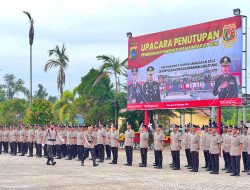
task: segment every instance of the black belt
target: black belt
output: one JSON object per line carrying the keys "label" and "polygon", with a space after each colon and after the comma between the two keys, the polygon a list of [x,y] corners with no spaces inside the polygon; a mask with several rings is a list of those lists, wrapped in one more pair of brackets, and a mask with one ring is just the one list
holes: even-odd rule
{"label": "black belt", "polygon": [[56,139],[48,139],[48,141],[56,141]]}
{"label": "black belt", "polygon": [[92,143],[94,141],[89,141],[87,142]]}

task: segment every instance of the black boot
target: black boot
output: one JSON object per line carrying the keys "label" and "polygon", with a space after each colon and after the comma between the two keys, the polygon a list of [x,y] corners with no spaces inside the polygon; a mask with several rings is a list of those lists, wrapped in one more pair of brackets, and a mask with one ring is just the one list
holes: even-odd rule
{"label": "black boot", "polygon": [[50,160],[50,158],[47,158],[47,163],[45,164],[50,165],[51,165]]}

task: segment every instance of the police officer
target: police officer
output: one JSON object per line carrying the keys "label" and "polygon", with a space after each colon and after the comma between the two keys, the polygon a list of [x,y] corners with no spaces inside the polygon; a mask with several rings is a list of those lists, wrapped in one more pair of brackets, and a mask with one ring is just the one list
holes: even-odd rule
{"label": "police officer", "polygon": [[204,132],[201,144],[204,155],[205,161],[205,166],[201,168],[211,168],[209,167],[210,163],[209,149],[210,143],[210,138],[209,140],[210,135],[208,131],[208,127],[206,124],[204,127]]}
{"label": "police officer", "polygon": [[143,124],[141,127],[140,132],[140,146],[141,160],[141,164],[140,162],[139,167],[147,167],[147,156],[148,144],[149,134],[147,130],[147,125]]}
{"label": "police officer", "polygon": [[217,126],[218,125],[214,124],[212,126],[212,133],[210,137],[210,148],[209,153],[210,151],[211,168],[212,172],[211,170],[210,174],[219,174],[219,156],[221,156],[221,137],[218,133],[217,130]]}
{"label": "police officer", "polygon": [[178,125],[174,125],[173,128],[173,132],[171,132],[170,137],[171,141],[170,142],[170,147],[172,154],[173,166],[172,164],[173,168],[171,169],[176,170],[180,170],[180,157],[181,141],[181,134],[179,132],[179,127]]}
{"label": "police officer", "polygon": [[59,126],[54,127],[56,128],[56,130],[57,134],[55,143],[56,153],[56,158],[54,159],[61,159],[61,146],[62,140],[60,134],[61,136],[61,127]]}
{"label": "police officer", "polygon": [[133,80],[131,85],[130,83],[128,86],[128,97],[129,103],[135,104],[136,103],[142,103],[143,101],[143,95],[142,86],[141,84],[137,82],[138,72],[138,68],[134,67],[131,69],[132,77]]}
{"label": "police officer", "polygon": [[2,154],[2,146],[3,142],[2,144],[3,140],[3,129],[1,125],[0,128],[0,154]]}
{"label": "police officer", "polygon": [[94,133],[93,128],[94,127],[90,126],[88,128],[88,133],[87,131],[85,135],[84,150],[84,154],[81,164],[81,166],[84,166],[84,160],[86,159],[89,152],[91,153],[91,155],[93,162],[93,167],[98,166],[98,164],[96,164],[96,160],[95,156],[94,145],[96,144],[95,142],[97,139],[97,133]]}
{"label": "police officer", "polygon": [[78,161],[81,161],[83,158],[84,146],[84,142],[85,134],[83,126],[79,126],[77,136],[77,147]]}
{"label": "police officer", "polygon": [[227,171],[225,172],[227,173],[231,173],[231,158],[230,154],[231,140],[231,135],[232,137],[231,132],[232,130],[231,126],[228,126],[227,132],[226,133],[223,138],[223,148],[225,156],[225,167]]}
{"label": "police officer", "polygon": [[37,135],[36,141],[37,143],[37,153],[36,157],[39,158],[43,157],[42,156],[42,146],[44,137],[44,133],[43,128],[39,125],[38,124]]}
{"label": "police officer", "polygon": [[213,90],[213,95],[216,96],[218,95],[219,98],[237,98],[238,96],[238,89],[237,85],[236,78],[230,74],[230,67],[231,59],[227,56],[225,56],[221,58],[220,62],[222,71],[222,75],[218,76],[215,80],[215,84]]}
{"label": "police officer", "polygon": [[46,145],[47,141],[47,138],[49,138],[44,136],[46,135],[48,128],[49,130],[49,125],[46,125],[43,131],[44,134],[43,134],[45,141],[43,141],[44,147],[43,145],[44,153],[44,157],[47,158],[48,154],[47,143]]}
{"label": "police officer", "polygon": [[147,69],[148,75],[147,80],[148,81],[143,84],[143,91],[145,102],[161,102],[160,95],[159,83],[155,81],[153,81],[153,75],[155,68],[151,66],[150,65]]}
{"label": "police officer", "polygon": [[21,125],[21,130],[19,136],[20,134],[21,149],[21,154],[18,156],[24,156],[26,152],[27,138],[28,138],[26,129],[24,125]]}
{"label": "police officer", "polygon": [[132,130],[132,126],[129,122],[127,125],[127,130],[125,132],[125,147],[127,162],[127,163],[123,165],[128,166],[132,166],[133,158],[133,152],[134,138],[135,136],[133,128]]}
{"label": "police officer", "polygon": [[189,125],[185,125],[185,132],[182,137],[182,146],[185,150],[185,153],[187,161],[187,165],[184,166],[187,167],[191,167],[192,164],[191,163],[190,149],[189,145],[190,135],[190,125],[188,124]]}
{"label": "police officer", "polygon": [[67,147],[67,154],[68,158],[67,156],[66,160],[72,160],[72,139],[73,135],[71,130],[71,126],[68,126],[67,129],[67,139],[66,143]]}
{"label": "police officer", "polygon": [[110,140],[111,148],[113,159],[111,163],[109,164],[117,164],[118,158],[118,154],[119,138],[119,131],[117,129],[118,127],[113,125],[111,129]]}
{"label": "police officer", "polygon": [[33,128],[33,125],[31,125],[30,124],[28,133],[28,137],[27,142],[28,140],[28,145],[29,155],[26,157],[33,157],[33,143],[35,135],[35,132]]}
{"label": "police officer", "polygon": [[102,122],[99,123],[99,128],[97,132],[97,142],[99,153],[99,162],[102,163],[104,162],[104,144],[106,140],[106,130],[104,128],[104,123]]}
{"label": "police officer", "polygon": [[196,125],[192,125],[192,132],[190,140],[190,152],[193,166],[192,164],[192,170],[189,171],[191,172],[198,172],[199,164],[199,154],[200,142],[200,138],[197,132],[197,127]]}
{"label": "police officer", "polygon": [[162,153],[164,146],[164,144],[165,136],[163,132],[162,127],[161,125],[157,125],[156,128],[155,132],[154,133],[154,149],[156,161],[155,166],[154,168],[158,169],[162,169],[162,162],[163,160]]}
{"label": "police officer", "polygon": [[106,160],[110,160],[111,158],[111,149],[110,142],[111,144],[110,139],[111,130],[110,126],[107,126],[106,129],[106,139],[105,144],[106,156]]}
{"label": "police officer", "polygon": [[[95,156],[97,160],[98,158],[99,160],[99,155],[100,157],[99,152],[99,148],[96,140],[94,143]],[[95,132],[95,136],[97,136],[98,130],[98,125],[95,125],[93,129],[94,129],[93,132],[94,134]]]}
{"label": "police officer", "polygon": [[17,147],[18,135],[18,131],[15,125],[14,125],[12,129],[12,130],[11,134],[12,132],[11,138],[12,136],[11,141],[12,151],[12,155],[15,156],[17,155]]}
{"label": "police officer", "polygon": [[231,176],[239,176],[240,174],[240,161],[242,149],[242,139],[238,133],[239,128],[236,126],[234,126],[232,131],[231,144],[230,152],[231,158],[232,172]]}
{"label": "police officer", "polygon": [[5,125],[3,133],[3,141],[4,153],[8,153],[9,147],[8,149],[9,145],[9,132],[7,127]]}
{"label": "police officer", "polygon": [[248,128],[245,124],[243,127],[243,132],[241,136],[242,140],[242,154],[243,162],[244,170],[241,172],[249,172],[249,166],[247,160],[248,155],[247,151],[248,141],[247,143],[248,133]]}
{"label": "police officer", "polygon": [[67,140],[67,132],[66,125],[62,125],[62,128],[61,135],[63,139],[61,147],[62,149],[62,156],[63,158],[67,156],[67,148],[66,144]]}
{"label": "police officer", "polygon": [[47,129],[45,133],[44,140],[43,140],[45,144],[45,140],[47,139],[47,149],[48,153],[47,160],[46,164],[49,165],[53,165],[53,166],[57,163],[55,162],[53,157],[54,157],[53,147],[55,144],[55,143],[57,136],[57,132],[54,125],[52,124],[51,124],[48,129]]}
{"label": "police officer", "polygon": [[223,169],[221,170],[226,170],[227,168],[227,163],[226,156],[224,148],[225,144],[224,146],[225,138],[225,137],[227,133],[228,127],[227,126],[223,126],[223,132],[221,136],[222,140],[221,144],[222,142],[222,149],[223,157],[225,165]]}

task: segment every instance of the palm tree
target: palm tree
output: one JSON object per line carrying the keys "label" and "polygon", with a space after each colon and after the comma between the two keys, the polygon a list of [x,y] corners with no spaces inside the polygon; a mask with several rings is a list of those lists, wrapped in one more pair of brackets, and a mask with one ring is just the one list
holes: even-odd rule
{"label": "palm tree", "polygon": [[49,69],[54,68],[59,68],[57,79],[57,85],[59,92],[60,90],[60,95],[62,98],[63,90],[63,89],[65,85],[65,69],[67,68],[69,60],[68,56],[66,53],[66,48],[64,44],[63,45],[60,51],[60,49],[58,45],[53,49],[49,50],[49,57],[54,56],[54,59],[49,59],[45,65],[44,67],[44,71],[47,72]]}
{"label": "palm tree", "polygon": [[26,97],[28,97],[30,96],[29,91],[24,85],[24,81],[20,79],[16,80],[16,78],[14,74],[5,74],[3,78],[4,78],[4,80],[5,84],[1,85],[1,87],[3,90],[5,94],[8,99],[13,99],[15,95],[19,93],[19,92],[23,93]]}
{"label": "palm tree", "polygon": [[128,59],[126,57],[126,59],[122,61],[117,57],[112,56],[114,55],[99,55],[98,57],[97,55],[97,60],[99,60],[103,62],[103,63],[100,67],[100,71],[101,73],[97,78],[94,83],[95,86],[98,82],[100,82],[103,77],[107,76],[109,77],[114,76],[115,82],[115,98],[114,102],[115,108],[115,123],[117,126],[118,122],[118,106],[117,95],[119,91],[120,93],[120,87],[121,85],[119,76],[121,75],[125,76],[126,75],[127,63]]}

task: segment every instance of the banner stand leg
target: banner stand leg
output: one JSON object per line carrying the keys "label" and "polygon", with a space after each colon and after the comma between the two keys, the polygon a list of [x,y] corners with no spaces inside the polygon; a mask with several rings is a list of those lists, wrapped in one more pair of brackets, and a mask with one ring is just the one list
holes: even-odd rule
{"label": "banner stand leg", "polygon": [[222,110],[221,112],[221,107],[217,107],[217,122],[218,128],[218,132],[220,135],[222,131],[221,120],[221,114]]}
{"label": "banner stand leg", "polygon": [[147,125],[147,131],[148,129],[149,119],[149,115],[148,110],[145,110],[144,113],[144,124]]}

